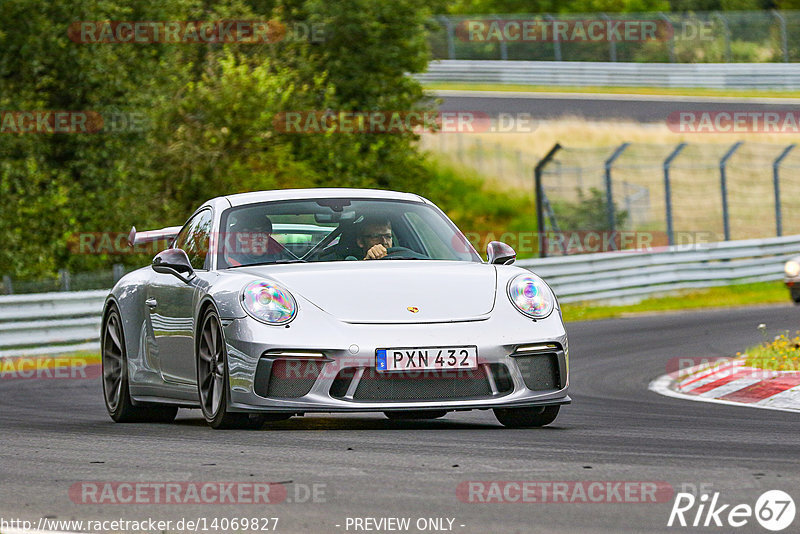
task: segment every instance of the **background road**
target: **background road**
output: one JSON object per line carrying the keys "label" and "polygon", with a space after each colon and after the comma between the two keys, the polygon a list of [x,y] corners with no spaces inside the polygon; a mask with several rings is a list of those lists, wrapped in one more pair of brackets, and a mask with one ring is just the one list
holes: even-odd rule
{"label": "background road", "polygon": [[[537,480],[666,481],[679,491],[682,484],[711,484],[723,502],[752,504],[767,488],[788,491],[800,505],[800,437],[797,414],[702,403],[663,397],[646,390],[650,380],[662,373],[672,357],[729,355],[761,340],[756,324],[766,322],[770,335],[800,328],[800,308],[787,306],[673,314],[569,324],[571,351],[571,394],[574,400],[549,429],[507,430],[500,427],[490,412],[451,413],[443,420],[421,423],[390,422],[381,415],[311,415],[255,431],[214,431],[205,427],[196,411],[182,410],[173,425],[115,425],[105,414],[99,380],[0,380],[0,514],[1,518],[116,519],[279,516],[279,532],[343,532],[346,516],[455,517],[454,532],[664,532],[672,503],[652,504],[467,504],[456,499],[455,486],[467,480]],[[326,484],[326,502],[254,506],[105,506],[72,504],[67,491],[75,482],[90,481],[289,481],[289,496],[297,485]],[[766,532],[753,521],[737,532]]]}
{"label": "background road", "polygon": [[567,117],[578,117],[593,120],[622,120],[646,123],[664,123],[671,112],[679,111],[774,111],[796,111],[799,99],[702,97],[561,93],[539,93],[480,91],[431,91],[436,96],[442,99],[440,111],[482,111],[495,118],[499,113],[531,113],[534,119],[553,119]]}

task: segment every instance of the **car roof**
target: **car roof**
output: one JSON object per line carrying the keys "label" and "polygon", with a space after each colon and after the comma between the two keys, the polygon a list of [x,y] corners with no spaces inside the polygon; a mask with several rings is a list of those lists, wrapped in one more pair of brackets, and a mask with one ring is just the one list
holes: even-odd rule
{"label": "car roof", "polygon": [[229,195],[224,197],[233,207],[261,202],[284,200],[301,200],[323,198],[348,198],[400,200],[427,203],[424,198],[415,194],[384,190],[347,188],[309,188],[307,189],[285,189],[251,192]]}

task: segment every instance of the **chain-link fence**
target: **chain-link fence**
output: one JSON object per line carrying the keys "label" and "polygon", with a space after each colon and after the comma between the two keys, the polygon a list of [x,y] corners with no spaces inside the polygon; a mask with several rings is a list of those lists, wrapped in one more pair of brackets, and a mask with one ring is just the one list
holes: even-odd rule
{"label": "chain-link fence", "polygon": [[8,275],[0,276],[0,295],[40,293],[67,291],[81,291],[111,288],[128,270],[124,265],[115,264],[111,270],[107,270],[88,273],[73,273],[67,270],[60,270],[57,276],[35,280],[17,280]]}
{"label": "chain-link fence", "polygon": [[[434,19],[429,39],[435,59],[494,59],[505,60],[717,63],[734,62],[800,62],[800,11],[726,11],[687,13],[671,13],[655,12],[616,14],[593,13],[585,14],[540,14],[439,16]],[[625,28],[634,28],[626,33]]]}
{"label": "chain-link fence", "polygon": [[543,161],[537,173],[541,195],[539,203],[541,231],[618,231],[648,233],[648,245],[668,245],[768,237],[800,233],[800,213],[794,205],[800,198],[800,180],[796,171],[800,165],[800,151],[794,152],[795,145],[734,142],[726,145],[682,143],[673,145],[623,144],[611,147],[583,149],[556,146],[549,160]]}
{"label": "chain-link fence", "polygon": [[[585,247],[586,232],[616,235],[612,248],[652,247],[800,234],[800,149],[793,144],[776,144],[732,141],[725,144],[680,143],[668,144],[624,143],[612,146],[581,148],[557,145],[543,158],[510,147],[465,135],[432,135],[422,137],[422,148],[442,155],[461,165],[473,169],[495,184],[528,192],[537,190],[536,175],[541,188],[536,207],[539,235],[550,243],[539,242],[538,253],[544,255],[600,251]],[[555,245],[554,236],[566,240],[577,236],[577,246]],[[633,238],[625,244],[625,233]]]}

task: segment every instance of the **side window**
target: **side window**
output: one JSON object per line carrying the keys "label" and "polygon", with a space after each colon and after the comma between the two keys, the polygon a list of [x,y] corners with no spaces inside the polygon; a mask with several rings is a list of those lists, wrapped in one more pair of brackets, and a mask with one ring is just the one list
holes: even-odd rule
{"label": "side window", "polygon": [[205,262],[209,247],[212,219],[212,213],[210,209],[206,209],[194,216],[185,226],[178,235],[173,248],[179,248],[185,251],[189,258],[191,264],[194,269],[204,269]]}

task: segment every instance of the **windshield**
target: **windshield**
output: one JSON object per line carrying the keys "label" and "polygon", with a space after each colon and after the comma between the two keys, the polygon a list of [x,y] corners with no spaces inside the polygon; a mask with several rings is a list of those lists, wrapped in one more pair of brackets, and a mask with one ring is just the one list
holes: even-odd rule
{"label": "windshield", "polygon": [[298,201],[281,201],[247,205],[230,209],[222,214],[218,267],[223,268],[262,264],[403,259],[432,260],[447,260],[481,262],[480,258],[460,231],[437,210],[426,204],[392,200],[335,199],[314,199]]}

